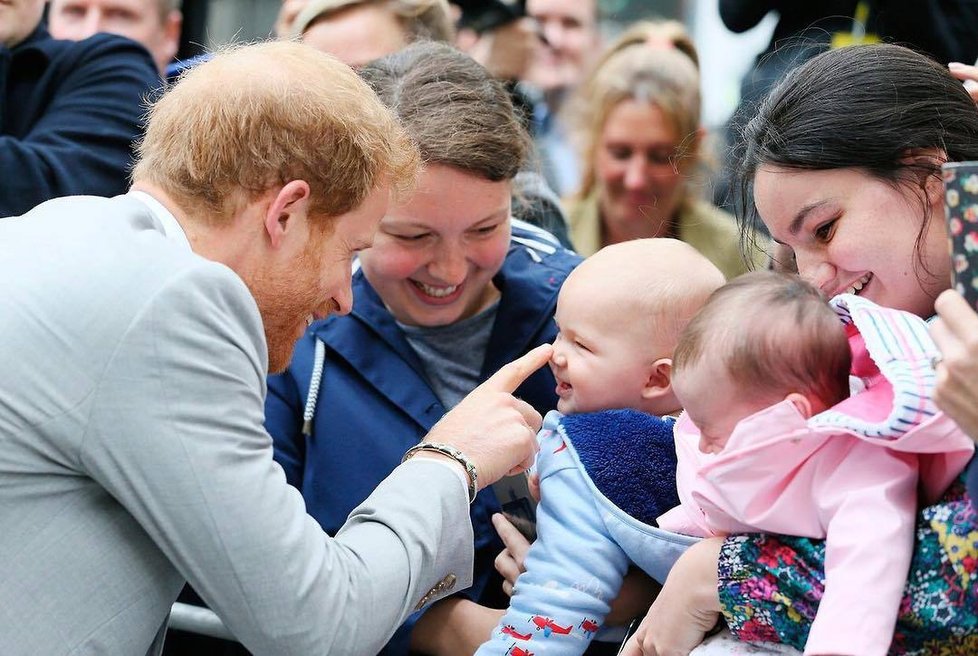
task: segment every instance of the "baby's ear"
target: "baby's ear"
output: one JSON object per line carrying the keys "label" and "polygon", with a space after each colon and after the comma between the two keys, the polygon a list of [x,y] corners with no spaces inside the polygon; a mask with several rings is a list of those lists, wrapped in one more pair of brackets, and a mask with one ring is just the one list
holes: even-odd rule
{"label": "baby's ear", "polygon": [[671,393],[672,360],[669,358],[660,358],[651,364],[648,370],[646,382],[642,390],[642,397],[645,399],[653,399]]}
{"label": "baby's ear", "polygon": [[805,395],[795,392],[794,392],[787,395],[784,399],[791,402],[802,416],[806,419],[810,418],[813,414],[813,409],[811,401]]}

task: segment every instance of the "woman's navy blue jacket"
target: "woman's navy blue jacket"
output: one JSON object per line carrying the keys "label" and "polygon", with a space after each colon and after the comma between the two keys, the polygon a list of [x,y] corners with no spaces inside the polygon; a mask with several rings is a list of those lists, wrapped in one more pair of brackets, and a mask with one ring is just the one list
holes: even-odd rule
{"label": "woman's navy blue jacket", "polygon": [[[353,278],[354,308],[350,315],[330,317],[312,325],[297,345],[292,362],[284,373],[270,377],[266,409],[266,426],[274,441],[275,457],[285,471],[289,483],[301,490],[309,513],[332,535],[342,526],[347,517],[400,462],[405,451],[420,440],[446,412],[429,385],[420,360],[361,270]],[[483,381],[498,368],[540,344],[552,342],[557,331],[553,319],[559,287],[581,258],[563,248],[548,232],[514,220],[510,247],[501,270],[492,281],[502,294],[480,377]],[[493,560],[502,547],[489,519],[500,507],[490,488],[481,490],[471,509],[476,551],[474,585],[463,594],[478,601],[494,573]],[[542,414],[556,407],[555,380],[546,366],[529,377],[515,393]],[[303,416],[314,372],[316,341],[323,343],[322,373],[314,404],[310,435],[303,434]],[[413,617],[393,638],[383,654],[407,654]]]}

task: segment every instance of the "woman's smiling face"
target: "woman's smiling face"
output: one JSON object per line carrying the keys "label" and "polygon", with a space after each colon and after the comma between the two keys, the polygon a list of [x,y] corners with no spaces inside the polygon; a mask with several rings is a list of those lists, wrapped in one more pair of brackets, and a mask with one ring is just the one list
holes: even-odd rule
{"label": "woman's smiling face", "polygon": [[372,247],[361,252],[360,259],[364,274],[395,318],[404,324],[429,327],[447,325],[472,316],[489,306],[499,295],[491,280],[503,265],[509,246],[511,184],[509,180],[494,182],[448,166],[432,164],[427,166],[414,193],[406,203],[391,207],[381,222]]}
{"label": "woman's smiling face", "polygon": [[[926,182],[926,205],[922,202],[924,190],[914,190],[905,185],[892,185],[859,169],[799,170],[762,165],[754,179],[754,200],[759,215],[775,240],[789,247],[794,253],[799,273],[814,284],[828,297],[841,293],[856,293],[882,306],[905,310],[923,317],[932,315],[935,296],[951,285],[947,237],[943,217],[943,195],[940,180]],[[930,219],[924,233],[920,235],[921,222],[929,208]]]}

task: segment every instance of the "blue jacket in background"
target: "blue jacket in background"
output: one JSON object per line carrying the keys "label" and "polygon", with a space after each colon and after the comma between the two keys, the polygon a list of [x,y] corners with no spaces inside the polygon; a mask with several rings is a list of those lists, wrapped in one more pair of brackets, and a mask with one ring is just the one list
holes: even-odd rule
{"label": "blue jacket in background", "polygon": [[111,197],[125,192],[129,185],[128,175],[133,158],[132,143],[142,134],[141,121],[145,111],[144,98],[160,86],[160,77],[148,52],[138,43],[115,35],[98,34],[79,42],[54,40],[41,25],[26,40],[10,49],[0,45],[0,180],[0,217],[20,215],[48,199],[70,195],[94,195]]}
{"label": "blue jacket in background", "polygon": [[[400,462],[405,451],[420,440],[446,412],[427,381],[420,360],[361,270],[353,277],[354,305],[351,315],[330,317],[312,325],[297,345],[290,367],[282,374],[270,377],[266,409],[266,426],[274,441],[276,459],[282,466],[290,483],[302,491],[309,512],[329,534],[334,534],[349,514]],[[553,319],[559,287],[581,258],[559,246],[550,234],[519,221],[513,221],[513,238],[502,269],[492,280],[502,295],[480,376],[483,381],[503,365],[541,344],[552,342],[557,332]],[[500,507],[490,488],[480,491],[471,509],[476,553],[474,583],[465,595],[478,601],[494,573],[493,560],[502,548],[489,519]],[[555,380],[546,366],[530,376],[515,393],[543,414],[556,407]],[[309,436],[302,434],[303,417],[313,373],[317,341],[323,344],[323,369]],[[416,614],[395,635],[383,654],[406,654]]]}

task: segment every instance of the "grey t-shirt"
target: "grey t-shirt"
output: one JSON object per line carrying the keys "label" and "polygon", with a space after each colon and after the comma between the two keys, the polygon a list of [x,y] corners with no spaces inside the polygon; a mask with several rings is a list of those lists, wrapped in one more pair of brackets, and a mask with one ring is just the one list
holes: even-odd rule
{"label": "grey t-shirt", "polygon": [[398,323],[406,338],[421,360],[427,377],[435,394],[445,408],[449,410],[477,386],[498,308],[498,301],[476,315],[449,325],[434,327],[411,326]]}

